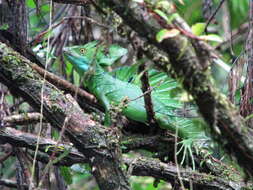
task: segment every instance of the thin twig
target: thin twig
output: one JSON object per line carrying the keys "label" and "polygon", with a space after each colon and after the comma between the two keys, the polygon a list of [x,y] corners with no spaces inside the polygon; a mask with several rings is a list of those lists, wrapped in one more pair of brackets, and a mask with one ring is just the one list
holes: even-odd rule
{"label": "thin twig", "polygon": [[109,26],[107,26],[89,17],[85,16],[70,16],[66,17],[63,17],[62,20],[55,24],[51,26],[51,28],[46,30],[43,32],[37,35],[30,43],[31,44],[33,44],[33,42],[38,41],[51,30],[57,27],[62,24],[63,24],[64,21],[71,19],[82,19],[87,20],[87,21],[97,25],[104,28],[109,29]]}
{"label": "thin twig", "polygon": [[[39,148],[39,144],[41,136],[42,128],[43,115],[44,105],[44,94],[46,79],[46,75],[47,73],[45,71],[43,78],[41,90],[41,97],[40,112],[41,116],[40,119],[39,130],[38,134],[37,143],[34,155],[32,167],[31,175],[30,179],[29,190],[31,189],[33,184],[33,180],[35,172],[36,159]],[[47,42],[47,48],[46,61],[45,68],[47,71],[47,67],[49,62],[50,44],[50,35],[48,35]],[[49,20],[49,31],[52,30],[52,14],[53,0],[51,0],[50,3]]]}
{"label": "thin twig", "polygon": [[208,20],[204,31],[207,33],[207,28],[208,26],[215,16],[220,8],[221,8],[222,4],[226,1],[225,0],[221,0],[218,6],[215,10],[214,12]]}
{"label": "thin twig", "polygon": [[40,113],[24,113],[22,114],[18,114],[4,117],[3,120],[5,123],[12,124],[16,124],[20,125],[25,124],[36,122],[38,122],[39,118],[41,117]]}
{"label": "thin twig", "polygon": [[86,100],[92,105],[96,105],[97,108],[102,109],[100,108],[102,107],[98,106],[98,102],[94,95],[91,94],[81,89],[67,81],[63,79],[62,79],[56,75],[47,71],[35,64],[32,64],[31,67],[35,70],[42,76],[46,73],[46,79],[50,82],[56,86],[61,89],[64,89],[72,93],[72,94],[76,94],[80,97],[84,98]]}
{"label": "thin twig", "polygon": [[[146,72],[146,67],[147,67],[146,63],[139,65],[139,73],[143,73],[141,77],[141,82],[142,84],[141,89],[142,87],[142,92],[145,93],[144,97],[145,107],[147,115],[147,119],[150,125],[156,125],[155,114],[155,113],[152,100],[151,93],[151,89],[152,89],[149,83],[149,78],[147,70]],[[139,51],[141,51],[139,48],[138,54],[143,54]],[[142,55],[141,56],[142,58]]]}

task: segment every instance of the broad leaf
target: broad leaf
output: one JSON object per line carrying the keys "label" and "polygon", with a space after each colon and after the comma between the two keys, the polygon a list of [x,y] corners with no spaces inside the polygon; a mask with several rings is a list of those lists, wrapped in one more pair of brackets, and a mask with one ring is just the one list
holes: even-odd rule
{"label": "broad leaf", "polygon": [[206,25],[205,23],[197,23],[193,25],[192,25],[191,29],[193,34],[197,36],[199,36],[204,32]]}
{"label": "broad leaf", "polygon": [[32,8],[36,8],[36,4],[35,4],[34,0],[26,0],[26,3],[27,7]]}
{"label": "broad leaf", "polygon": [[215,34],[210,34],[208,35],[201,35],[200,38],[204,40],[208,41],[221,42],[219,43],[223,42],[222,38],[219,36]]}
{"label": "broad leaf", "polygon": [[166,14],[167,13],[165,13],[159,9],[155,9],[154,12],[156,13],[161,17],[167,22],[168,22],[168,18]]}
{"label": "broad leaf", "polygon": [[156,35],[156,39],[158,42],[162,42],[163,40],[168,38],[172,38],[180,34],[180,31],[176,29],[170,29],[172,30],[165,29],[163,29],[159,31]]}

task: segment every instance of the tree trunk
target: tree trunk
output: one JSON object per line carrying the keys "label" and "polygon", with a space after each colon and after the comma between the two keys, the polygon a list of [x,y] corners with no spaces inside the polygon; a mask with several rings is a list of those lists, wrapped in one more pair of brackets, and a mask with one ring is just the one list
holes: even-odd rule
{"label": "tree trunk", "polygon": [[[2,29],[6,29],[6,33],[7,32],[11,33],[12,37],[12,43],[19,47],[25,47],[27,43],[27,15],[26,11],[25,0],[13,0],[9,1],[5,0],[1,0],[3,1],[0,1],[0,26],[2,26],[1,30]],[[21,49],[22,52],[22,48]]]}

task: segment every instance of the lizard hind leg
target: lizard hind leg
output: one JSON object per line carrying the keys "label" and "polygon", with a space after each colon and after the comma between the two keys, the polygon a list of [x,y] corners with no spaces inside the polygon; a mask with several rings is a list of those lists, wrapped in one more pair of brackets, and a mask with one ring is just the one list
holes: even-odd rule
{"label": "lizard hind leg", "polygon": [[178,143],[176,144],[181,144],[181,145],[180,149],[176,152],[176,155],[180,155],[178,154],[182,153],[182,158],[180,164],[180,166],[181,164],[182,166],[185,161],[187,157],[189,157],[192,163],[192,169],[195,170],[195,163],[192,149],[193,139],[188,138],[190,139],[185,139],[181,141]]}

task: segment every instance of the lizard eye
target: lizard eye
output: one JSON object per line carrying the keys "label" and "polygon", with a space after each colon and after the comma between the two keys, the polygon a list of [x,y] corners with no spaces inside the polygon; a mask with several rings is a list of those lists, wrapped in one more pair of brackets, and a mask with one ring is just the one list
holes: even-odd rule
{"label": "lizard eye", "polygon": [[83,48],[81,48],[80,51],[81,54],[85,54],[86,50]]}

